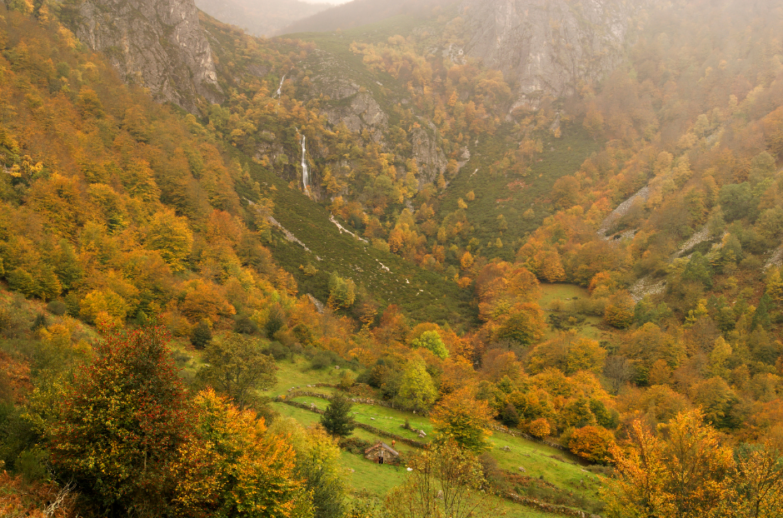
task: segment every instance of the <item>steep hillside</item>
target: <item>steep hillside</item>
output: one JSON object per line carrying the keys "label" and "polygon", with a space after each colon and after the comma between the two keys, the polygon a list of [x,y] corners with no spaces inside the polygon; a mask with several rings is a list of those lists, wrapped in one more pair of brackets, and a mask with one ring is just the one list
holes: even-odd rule
{"label": "steep hillside", "polygon": [[515,106],[529,106],[537,109],[543,97],[563,98],[575,94],[581,86],[600,80],[624,61],[627,40],[637,17],[643,13],[644,0],[629,2],[612,1],[577,3],[563,1],[531,0],[453,1],[397,2],[392,5],[371,0],[359,0],[324,12],[289,26],[281,33],[324,32],[348,29],[377,23],[402,15],[420,17],[430,15],[460,17],[459,40],[450,41],[449,54],[480,59],[486,67],[502,71],[505,79],[515,90]]}
{"label": "steep hillside", "polygon": [[[277,131],[258,131],[260,120],[248,107],[259,102],[256,85],[265,85],[265,110],[278,112],[280,105],[303,106],[322,118],[292,122],[315,133],[307,135],[309,193],[349,224],[349,228],[369,241],[450,278],[459,277],[465,252],[472,256],[512,258],[526,236],[554,211],[549,192],[560,177],[574,173],[589,154],[599,149],[600,135],[590,135],[581,127],[585,105],[572,86],[578,83],[595,88],[624,54],[625,34],[633,9],[624,10],[614,4],[592,6],[587,14],[556,3],[543,10],[542,6],[509,4],[509,9],[492,11],[475,4],[389,17],[380,22],[336,33],[322,32],[300,36],[315,46],[292,47],[283,40],[268,44],[266,53],[253,48],[257,58],[238,57],[237,39],[213,41],[222,62],[234,65],[223,73],[224,88],[239,87],[247,100],[237,98],[232,106],[242,106],[234,123],[212,122],[245,149],[284,178],[302,185],[301,136],[283,141]],[[526,66],[531,56],[503,53],[503,48],[524,50],[525,22],[540,27],[543,17],[552,15],[559,20],[550,34],[538,34],[534,47],[549,56],[535,71]],[[524,97],[522,85],[537,85]],[[507,80],[493,66],[505,68]],[[248,129],[257,135],[250,140],[245,134]],[[334,153],[342,147],[352,153]],[[493,47],[495,40],[507,42]]]}
{"label": "steep hillside", "polygon": [[[351,78],[363,85],[375,85],[372,76],[353,75],[355,68],[341,77],[336,60],[327,60],[309,45],[290,41],[268,41],[259,46],[257,41],[242,36],[229,26],[204,17],[203,21],[220,62],[218,72],[222,87],[236,93],[223,108],[212,106],[208,121],[229,144],[233,144],[261,183],[266,196],[276,199],[275,218],[313,253],[303,253],[305,248],[287,241],[272,249],[287,269],[314,295],[324,300],[328,297],[327,278],[333,271],[348,277],[367,290],[381,308],[391,302],[402,307],[415,319],[457,323],[470,323],[476,316],[469,308],[470,295],[459,291],[453,280],[436,271],[419,267],[392,254],[385,243],[363,233],[349,212],[329,212],[314,202],[330,200],[338,203],[341,189],[347,198],[357,191],[372,191],[375,178],[385,176],[392,165],[380,145],[348,128],[338,116],[329,121],[332,104],[319,93],[329,88],[333,77]],[[372,122],[366,111],[349,108],[346,112],[359,120]],[[317,275],[305,275],[300,267],[310,263],[319,271]],[[308,166],[309,177],[306,185],[302,163],[303,158]],[[379,189],[376,197],[392,198],[390,194]],[[348,198],[343,204],[349,208],[358,206]],[[417,192],[412,187],[405,195],[409,198]],[[398,186],[405,182],[394,174]],[[405,205],[398,201],[395,206],[404,210]],[[376,102],[375,113],[382,113]],[[373,103],[375,98],[364,97]]]}
{"label": "steep hillside", "polygon": [[[90,323],[116,323],[157,315],[184,323],[177,333],[184,333],[204,318],[216,320],[234,315],[241,303],[229,304],[221,286],[231,278],[250,274],[253,280],[244,286],[250,291],[287,284],[261,243],[267,222],[253,222],[252,214],[244,210],[236,189],[245,189],[260,204],[259,189],[240,165],[224,154],[223,149],[193,117],[185,118],[156,103],[143,89],[124,86],[108,60],[79,46],[73,34],[53,20],[44,24],[17,12],[3,12],[0,67],[4,82],[0,95],[0,159],[2,163],[2,245],[3,277],[14,290],[48,301],[62,299],[69,313]],[[206,307],[197,302],[188,320],[182,320],[180,302],[207,294],[211,301]]]}

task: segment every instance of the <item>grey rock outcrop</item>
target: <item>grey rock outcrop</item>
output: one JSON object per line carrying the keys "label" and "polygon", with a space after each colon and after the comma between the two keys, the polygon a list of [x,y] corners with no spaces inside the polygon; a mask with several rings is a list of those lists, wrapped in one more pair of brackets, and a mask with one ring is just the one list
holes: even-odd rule
{"label": "grey rock outcrop", "polygon": [[336,126],[342,123],[352,132],[360,132],[368,130],[376,142],[381,142],[384,134],[388,128],[388,117],[371,93],[358,85],[350,79],[350,72],[342,63],[326,52],[319,51],[319,72],[313,80],[315,85],[314,94],[327,96],[328,100],[322,104],[321,109],[330,124]]}
{"label": "grey rock outcrop", "polygon": [[222,96],[217,80],[217,76],[210,46],[199,23],[198,13],[193,0],[85,0],[78,8],[72,27],[78,38],[92,49],[104,53],[126,82],[138,84],[147,88],[158,101],[169,101],[191,112],[195,111],[198,95],[212,102],[219,102]]}
{"label": "grey rock outcrop", "polygon": [[525,105],[535,109],[543,95],[559,97],[571,94],[581,82],[590,82],[599,79],[621,64],[632,17],[644,0],[584,0],[580,2],[565,0],[463,0],[463,16],[469,33],[466,55],[482,59],[485,65],[503,71],[505,79],[517,87],[516,106]]}
{"label": "grey rock outcrop", "polygon": [[350,81],[342,79],[337,79],[323,85],[321,91],[334,102],[323,103],[323,112],[331,125],[338,125],[343,122],[351,132],[360,132],[366,129],[370,132],[376,142],[380,141],[388,126],[388,117],[371,94]]}
{"label": "grey rock outcrop", "polygon": [[[446,172],[448,162],[444,153],[438,145],[436,138],[423,128],[419,127],[412,130],[411,135],[413,158],[416,160],[419,171],[419,186],[421,187],[426,184],[435,182],[439,174]],[[434,133],[437,131],[434,127],[430,130]]]}
{"label": "grey rock outcrop", "polygon": [[330,125],[337,126],[344,123],[349,131],[358,133],[367,130],[376,142],[382,142],[384,134],[388,128],[388,117],[370,91],[360,86],[352,79],[353,73],[352,69],[343,62],[330,53],[320,50],[315,50],[316,62],[310,64],[315,70],[312,80],[313,87],[308,94],[309,99],[325,96],[327,98],[321,104],[321,111],[326,117]]}

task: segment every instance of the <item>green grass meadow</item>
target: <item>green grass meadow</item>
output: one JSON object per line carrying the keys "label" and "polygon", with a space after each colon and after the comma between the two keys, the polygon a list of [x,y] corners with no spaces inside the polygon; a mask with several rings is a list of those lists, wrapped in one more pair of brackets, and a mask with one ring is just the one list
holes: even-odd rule
{"label": "green grass meadow", "polygon": [[[556,493],[568,496],[576,501],[595,501],[601,482],[600,477],[590,472],[571,454],[543,444],[495,431],[489,440],[490,446],[489,453],[501,469],[535,479],[537,485],[543,484]],[[403,466],[379,465],[366,460],[362,456],[343,451],[341,461],[351,486],[353,497],[381,501],[390,490],[404,482],[406,471]],[[380,406],[364,404],[353,404],[354,420],[390,433],[427,443],[431,442],[435,434],[433,425],[427,417]],[[291,388],[326,394],[333,394],[337,389],[326,387],[314,387],[316,383],[336,384],[344,369],[313,370],[304,358],[296,357],[294,359],[278,362],[278,383],[264,394],[271,397],[287,394]],[[320,414],[280,402],[272,402],[272,408],[283,416],[293,418],[307,427],[316,425],[320,420]],[[540,517],[551,516],[499,498],[498,502],[507,517]],[[583,295],[581,288],[559,284],[545,290],[544,301]],[[309,396],[299,396],[291,400],[323,410],[329,405],[327,399]],[[389,438],[358,428],[353,431],[353,436],[371,443],[379,441],[391,443]],[[407,420],[414,429],[423,429],[427,435],[420,439],[417,434],[401,427]],[[417,449],[398,443],[394,447],[406,454],[416,453]]]}

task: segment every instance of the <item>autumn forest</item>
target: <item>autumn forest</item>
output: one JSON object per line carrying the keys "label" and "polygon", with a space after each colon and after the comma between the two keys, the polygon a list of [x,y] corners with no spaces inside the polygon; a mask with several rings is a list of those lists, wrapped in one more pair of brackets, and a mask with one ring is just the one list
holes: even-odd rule
{"label": "autumn forest", "polygon": [[[783,502],[783,7],[771,1],[705,0],[583,2],[579,0],[426,1],[387,10],[373,0],[357,0],[301,24],[323,30],[262,38],[199,12],[191,0],[71,0],[0,1],[0,513],[3,517],[442,518],[591,516],[613,518],[777,517]],[[102,45],[102,24],[123,24],[123,44]],[[521,34],[529,38],[510,50],[497,43]],[[166,21],[166,9],[182,9],[184,24]],[[187,45],[205,48],[209,58],[189,59]],[[133,39],[154,32],[155,48]]]}

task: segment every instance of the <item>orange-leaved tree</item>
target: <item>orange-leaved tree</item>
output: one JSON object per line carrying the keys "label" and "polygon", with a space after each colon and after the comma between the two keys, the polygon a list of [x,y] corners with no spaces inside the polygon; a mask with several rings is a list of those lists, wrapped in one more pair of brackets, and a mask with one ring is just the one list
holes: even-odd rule
{"label": "orange-leaved tree", "polygon": [[614,436],[612,432],[601,427],[597,426],[588,425],[574,431],[569,440],[568,446],[570,451],[580,457],[593,463],[604,464],[608,463],[611,459],[610,450],[615,444]]}
{"label": "orange-leaved tree", "polygon": [[289,518],[301,506],[307,507],[309,498],[294,475],[295,457],[292,447],[281,437],[269,434],[263,420],[251,411],[241,411],[231,404],[228,399],[218,396],[211,388],[197,395],[193,403],[195,418],[195,439],[180,445],[177,459],[170,467],[170,473],[176,484],[172,501],[176,515],[189,517],[218,516]]}
{"label": "orange-leaved tree", "polygon": [[486,439],[492,434],[488,429],[489,423],[494,414],[486,402],[475,399],[475,388],[471,386],[465,386],[444,397],[431,414],[431,418],[441,439],[454,441],[459,445],[472,451],[479,452],[487,448]]}
{"label": "orange-leaved tree", "polygon": [[617,475],[604,491],[609,517],[697,517],[726,516],[721,512],[733,494],[733,482],[730,476],[736,468],[732,450],[719,441],[718,433],[705,422],[700,410],[677,414],[668,424],[659,426],[659,433],[655,434],[645,428],[641,421],[633,421],[629,431],[629,443],[625,448],[613,447],[612,451]]}

